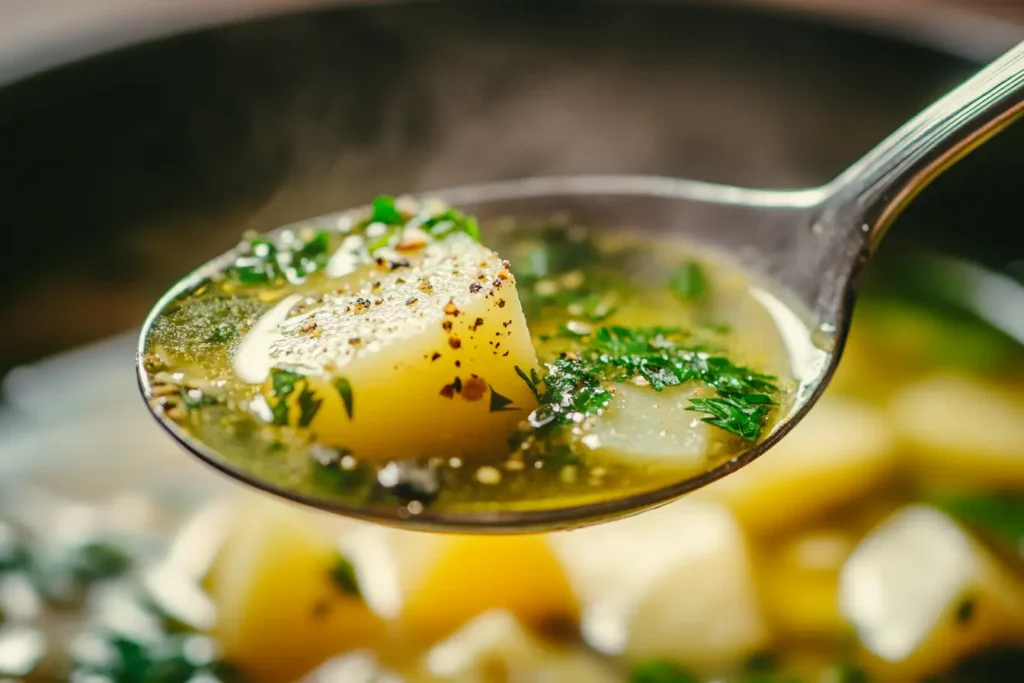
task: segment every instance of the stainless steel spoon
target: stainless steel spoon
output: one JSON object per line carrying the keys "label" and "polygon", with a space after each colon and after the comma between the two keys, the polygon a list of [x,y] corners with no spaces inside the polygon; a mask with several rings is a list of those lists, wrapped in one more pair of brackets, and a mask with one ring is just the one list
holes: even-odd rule
{"label": "stainless steel spoon", "polygon": [[[899,212],[936,176],[1024,113],[1024,47],[1021,43],[911,120],[833,181],[821,187],[798,191],[765,191],[654,177],[584,177],[538,178],[431,193],[480,218],[545,216],[565,211],[581,222],[612,228],[658,227],[684,235],[687,241],[729,256],[753,276],[769,282],[789,310],[803,321],[804,339],[792,340],[801,391],[794,410],[771,434],[743,453],[710,471],[659,489],[581,505],[540,510],[490,509],[456,512],[426,509],[410,515],[408,510],[347,505],[283,487],[241,467],[201,443],[158,410],[153,412],[162,425],[191,452],[215,467],[254,486],[299,502],[350,516],[415,528],[489,532],[512,532],[575,526],[622,516],[664,503],[708,484],[748,464],[773,447],[806,415],[827,385],[840,359],[863,268]],[[178,283],[157,305],[142,329],[137,363],[141,389],[147,400],[153,396],[152,382],[142,362],[153,323],[171,301],[227,267],[239,254],[235,250],[213,261]],[[302,225],[337,225],[338,214],[307,221]],[[805,330],[817,330],[813,346]]]}

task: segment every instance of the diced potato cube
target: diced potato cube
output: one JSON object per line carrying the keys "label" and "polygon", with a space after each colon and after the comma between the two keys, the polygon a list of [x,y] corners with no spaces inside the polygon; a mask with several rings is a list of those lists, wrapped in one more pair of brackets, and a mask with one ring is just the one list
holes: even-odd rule
{"label": "diced potato cube", "polygon": [[630,660],[667,659],[691,668],[712,668],[738,661],[764,647],[769,636],[758,604],[750,553],[746,539],[732,515],[719,505],[685,500],[610,524],[554,534],[553,540],[582,599],[582,632],[590,645],[609,654],[624,653]]}
{"label": "diced potato cube", "polygon": [[753,463],[698,492],[698,497],[721,501],[734,511],[744,527],[754,533],[764,534],[789,529],[814,519],[825,512],[873,491],[884,481],[894,466],[892,454],[894,438],[885,419],[871,405],[851,399],[826,395],[781,442]]}
{"label": "diced potato cube", "polygon": [[[328,294],[320,307],[281,323],[281,336],[269,349],[276,367],[309,375],[288,394],[289,420],[302,426],[306,423],[320,443],[348,449],[358,458],[379,459],[406,456],[470,457],[505,452],[508,437],[537,404],[530,387],[516,372],[517,366],[527,374],[538,364],[516,290],[516,282],[501,257],[460,233],[403,256],[411,265],[370,277],[354,292]],[[269,404],[277,404],[272,376],[263,386]]]}
{"label": "diced potato cube", "polygon": [[685,409],[690,405],[689,399],[701,395],[703,390],[691,384],[666,388],[658,393],[650,388],[627,383],[616,385],[615,396],[596,423],[592,433],[596,440],[596,450],[607,449],[613,453],[625,457],[692,465],[694,470],[705,470],[705,459],[712,442],[711,426],[701,421],[703,415]]}
{"label": "diced potato cube", "polygon": [[288,504],[259,498],[241,508],[230,536],[212,568],[207,583],[219,613],[215,634],[223,644],[226,656],[261,681],[277,683],[296,679],[333,655],[361,647],[377,646],[384,637],[384,622],[374,615],[361,598],[348,592],[331,576],[339,557],[337,540],[318,525],[316,517]]}
{"label": "diced potato cube", "polygon": [[956,482],[958,487],[1007,487],[1024,488],[1024,400],[1008,392],[972,379],[954,375],[942,375],[929,378],[906,388],[894,397],[891,406],[892,422],[900,437],[908,446],[908,457],[919,477],[941,483]]}
{"label": "diced potato cube", "polygon": [[839,609],[838,598],[839,573],[856,541],[850,534],[837,530],[825,529],[814,531],[789,539],[782,544],[771,543],[758,554],[758,577],[766,613],[772,625],[784,635],[796,639],[833,639],[848,632],[849,626]]}
{"label": "diced potato cube", "polygon": [[967,655],[997,644],[1024,644],[1024,586],[1021,577],[950,518],[931,506],[911,505],[896,512],[860,543],[841,571],[839,596],[841,611],[856,629],[861,642],[871,656],[869,664],[877,680],[910,681],[940,673]]}
{"label": "diced potato cube", "polygon": [[578,608],[574,592],[546,537],[534,535],[508,536],[426,536],[409,532],[394,532],[398,552],[403,598],[398,622],[411,642],[425,644],[447,636],[480,614],[493,609],[502,609],[528,624],[538,626],[551,622],[577,622]]}
{"label": "diced potato cube", "polygon": [[584,652],[555,647],[545,643],[529,632],[508,612],[497,610],[480,615],[448,639],[432,648],[425,657],[426,680],[450,683],[501,683],[507,681],[528,681],[532,683],[561,683],[569,681],[585,681],[589,683],[614,683],[619,680],[612,670]]}

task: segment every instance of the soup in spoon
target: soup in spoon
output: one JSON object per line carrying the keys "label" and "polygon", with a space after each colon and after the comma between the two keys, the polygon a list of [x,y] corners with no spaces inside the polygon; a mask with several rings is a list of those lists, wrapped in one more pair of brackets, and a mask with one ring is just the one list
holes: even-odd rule
{"label": "soup in spoon", "polygon": [[218,453],[235,473],[274,490],[294,492],[314,504],[413,519],[436,512],[566,509],[663,487],[710,470],[750,448],[784,418],[800,386],[794,375],[775,299],[724,260],[652,232],[611,232],[558,217],[543,221],[495,221],[482,225],[443,202],[381,196],[366,210],[248,238],[230,255],[163,302],[149,323],[142,359],[150,404],[197,448]]}

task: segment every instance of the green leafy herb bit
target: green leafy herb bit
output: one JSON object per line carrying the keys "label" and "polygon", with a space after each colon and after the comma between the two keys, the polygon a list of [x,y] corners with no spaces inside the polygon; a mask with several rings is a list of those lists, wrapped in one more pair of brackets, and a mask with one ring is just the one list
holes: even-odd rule
{"label": "green leafy herb bit", "polygon": [[701,265],[695,262],[689,262],[677,271],[672,278],[669,284],[671,291],[682,300],[694,300],[702,297],[708,291],[708,282],[707,277]]}
{"label": "green leafy herb bit", "polygon": [[638,664],[634,669],[630,677],[630,683],[700,683],[700,679],[691,673],[671,662],[659,660],[654,660]]}
{"label": "green leafy herb bit", "polygon": [[967,524],[982,528],[1007,541],[1015,548],[1024,543],[1024,499],[992,493],[935,496],[932,501],[937,507],[953,517]]}
{"label": "green leafy herb bit", "polygon": [[299,401],[300,415],[298,423],[300,427],[308,427],[312,421],[322,404],[322,399],[316,397],[315,393],[305,386],[299,395]]}
{"label": "green leafy herb bit", "polygon": [[400,225],[406,223],[407,217],[397,208],[394,196],[380,195],[373,200],[370,221],[382,223],[386,225]]}
{"label": "green leafy herb bit", "polygon": [[500,412],[502,411],[517,410],[512,404],[513,400],[498,393],[493,387],[489,385],[490,393],[490,401],[489,412]]}
{"label": "green leafy herb bit", "polygon": [[330,248],[330,234],[322,230],[314,232],[307,240],[299,239],[295,232],[290,233],[294,238],[288,244],[288,248],[283,248],[263,237],[254,238],[248,243],[246,253],[239,256],[228,270],[228,275],[238,283],[244,285],[282,284],[286,282],[297,284],[303,282],[311,274],[323,268],[328,261]]}
{"label": "green leafy herb bit", "polygon": [[362,595],[355,568],[351,561],[345,556],[339,553],[333,565],[330,570],[329,576],[333,582],[339,589],[348,594],[357,597],[361,597]]}
{"label": "green leafy herb bit", "polygon": [[294,392],[296,384],[305,381],[304,376],[296,372],[275,368],[271,372],[272,391],[276,401],[271,407],[273,419],[273,424],[281,426],[288,424],[289,412],[289,407],[286,399]]}
{"label": "green leafy herb bit", "polygon": [[342,399],[347,416],[351,420],[353,416],[353,392],[350,382],[345,378],[337,378],[335,381],[335,386]]}
{"label": "green leafy herb bit", "polygon": [[667,327],[645,327],[631,328],[612,326],[598,328],[587,335],[568,330],[570,337],[578,340],[579,350],[562,356],[549,365],[540,407],[531,418],[535,428],[550,424],[570,424],[600,412],[612,399],[610,384],[642,378],[656,391],[691,381],[699,381],[716,390],[717,398],[692,399],[689,409],[710,414],[704,421],[748,440],[756,440],[774,403],[773,397],[777,390],[773,377],[734,364],[726,358],[711,355],[697,347],[684,344],[688,336],[682,329]]}
{"label": "green leafy herb bit", "polygon": [[514,366],[514,369],[517,374],[526,384],[535,398],[539,401],[541,396],[538,386],[540,385],[541,381],[539,374],[535,368],[531,368],[529,376],[524,370],[518,366]]}

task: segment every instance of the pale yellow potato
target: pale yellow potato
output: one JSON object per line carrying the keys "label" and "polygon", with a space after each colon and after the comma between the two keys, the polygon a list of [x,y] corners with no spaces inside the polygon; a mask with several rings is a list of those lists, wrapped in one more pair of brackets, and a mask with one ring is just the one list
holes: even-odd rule
{"label": "pale yellow potato", "polygon": [[684,500],[610,524],[553,534],[552,540],[582,600],[582,634],[593,647],[609,654],[623,654],[631,661],[665,658],[693,668],[713,668],[739,661],[764,647],[771,638],[759,606],[751,555],[746,538],[730,512],[718,504]]}
{"label": "pale yellow potato", "polygon": [[480,615],[446,640],[433,647],[424,657],[422,674],[414,680],[435,683],[504,683],[515,681],[534,683],[564,683],[572,681],[591,683],[617,683],[621,679],[606,665],[581,650],[552,646],[531,633],[508,611],[494,610]]}
{"label": "pale yellow potato", "polygon": [[403,634],[413,646],[436,642],[452,633],[482,613],[496,609],[505,610],[526,624],[538,626],[554,622],[575,623],[578,619],[578,607],[576,595],[547,538],[539,535],[495,536],[463,535],[426,535],[409,532],[392,532],[393,555],[398,568],[401,599],[397,620]]}
{"label": "pale yellow potato", "polygon": [[757,553],[757,578],[766,615],[772,626],[785,637],[802,640],[835,639],[849,631],[851,627],[839,611],[838,588],[840,570],[855,545],[855,538],[847,532],[831,529],[819,529],[788,539],[781,543],[769,543]]}
{"label": "pale yellow potato", "polygon": [[860,543],[840,572],[840,610],[853,625],[866,652],[872,680],[900,682],[918,680],[944,671],[966,656],[999,644],[1024,645],[1024,585],[1019,568],[1013,569],[942,512],[925,505],[909,505],[896,512]]}
{"label": "pale yellow potato", "polygon": [[829,510],[871,493],[887,479],[895,464],[893,457],[894,438],[888,423],[876,409],[864,402],[830,395],[823,398],[794,429],[773,448],[759,459],[702,490],[697,497],[720,501],[732,509],[746,529],[758,534],[772,533],[790,529],[813,520]]}
{"label": "pale yellow potato", "polygon": [[630,459],[669,463],[678,466],[692,467],[695,473],[706,469],[706,458],[714,441],[713,428],[702,420],[703,414],[685,410],[690,404],[689,399],[707,394],[707,390],[692,383],[668,388],[658,392],[647,386],[624,383],[617,385],[614,397],[591,431],[592,447],[598,451],[608,451],[614,455]]}
{"label": "pale yellow potato", "polygon": [[276,683],[294,680],[336,654],[363,647],[377,647],[384,641],[386,626],[361,599],[342,590],[329,576],[338,556],[338,539],[318,524],[316,517],[291,505],[259,497],[241,506],[231,532],[206,582],[219,614],[214,633],[224,648],[225,656],[261,681]]}
{"label": "pale yellow potato", "polygon": [[891,421],[906,449],[906,457],[917,476],[923,480],[974,487],[1024,488],[1024,396],[977,380],[957,375],[936,375],[907,387],[894,396],[890,408]]}
{"label": "pale yellow potato", "polygon": [[[504,452],[511,431],[536,407],[536,399],[527,383],[516,373],[517,366],[527,373],[538,364],[516,290],[516,282],[501,257],[461,233],[395,257],[409,260],[410,266],[369,276],[354,292],[327,294],[325,303],[311,312],[284,321],[269,350],[274,366],[308,375],[288,397],[291,423],[301,421],[299,398],[303,389],[311,390],[321,405],[308,425],[319,442],[350,450],[357,458],[378,459],[407,456],[468,458]],[[276,403],[271,379],[263,385],[269,405]]]}

